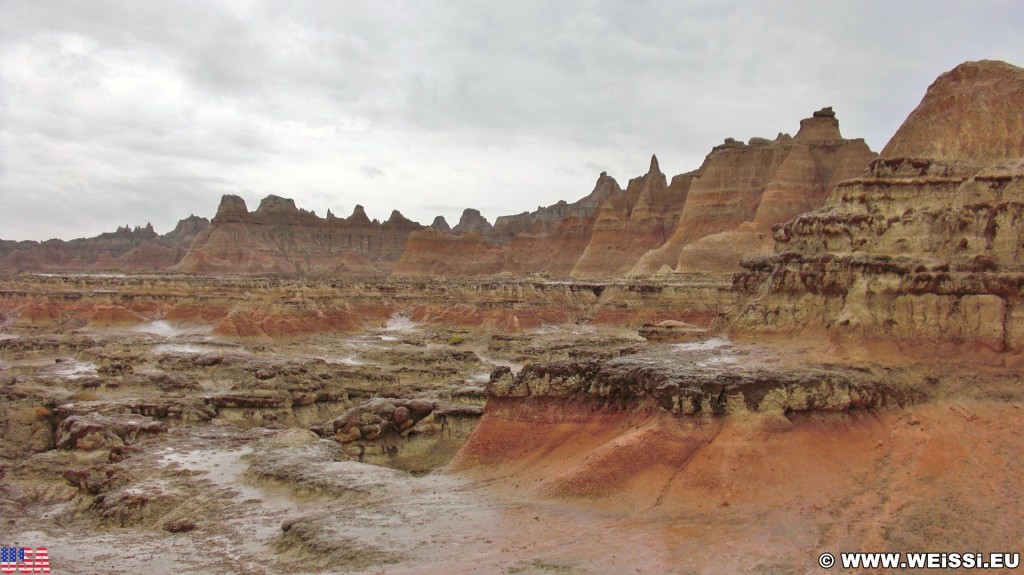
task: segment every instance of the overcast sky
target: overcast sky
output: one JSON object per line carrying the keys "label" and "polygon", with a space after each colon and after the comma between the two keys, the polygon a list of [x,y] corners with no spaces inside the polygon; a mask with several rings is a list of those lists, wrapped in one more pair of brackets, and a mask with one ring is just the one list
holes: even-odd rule
{"label": "overcast sky", "polygon": [[212,218],[222,193],[240,194],[253,210],[267,193],[294,198],[300,207],[345,216],[362,203],[371,218],[386,219],[393,208],[426,225],[439,213],[454,225],[464,207],[478,208],[489,219],[587,195],[602,170],[622,183],[645,172],[652,152],[668,176],[697,168],[711,147],[730,137],[744,140],[797,131],[800,119],[825,106],[835,107],[845,137],[864,137],[872,149],[880,150],[937,75],[966,60],[1000,59],[1024,66],[1024,2],[981,2],[788,2],[782,1],[480,2],[458,1],[363,2],[224,0],[216,1],[0,0],[0,239],[89,237],[125,224],[152,223],[161,234],[191,213]]}

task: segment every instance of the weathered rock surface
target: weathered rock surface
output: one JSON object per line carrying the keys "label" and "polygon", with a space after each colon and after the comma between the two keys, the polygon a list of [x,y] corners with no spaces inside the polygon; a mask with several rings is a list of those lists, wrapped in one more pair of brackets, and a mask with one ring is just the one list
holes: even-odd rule
{"label": "weathered rock surface", "polygon": [[613,189],[601,205],[594,223],[592,237],[584,252],[571,270],[572,276],[582,278],[615,277],[628,272],[643,254],[664,244],[675,228],[680,214],[687,200],[689,188],[694,175],[690,173],[674,177],[670,186],[661,170],[656,156],[652,156],[649,170],[645,175],[630,181],[625,192]]}
{"label": "weathered rock surface", "polygon": [[451,228],[443,216],[437,216],[433,221],[429,227],[429,228],[439,232],[451,232]]}
{"label": "weathered rock surface", "polygon": [[464,211],[458,223],[452,230],[455,233],[459,234],[477,232],[475,233],[485,234],[494,228],[482,215],[478,210],[467,207]]}
{"label": "weathered rock surface", "polygon": [[875,155],[861,139],[849,140],[842,137],[836,117],[829,107],[802,121],[796,137],[781,134],[773,141],[756,138],[746,144],[730,139],[713,149],[700,168],[691,177],[688,193],[671,234],[660,246],[643,255],[632,269],[635,274],[656,273],[664,267],[685,272],[729,272],[737,270],[739,260],[746,256],[772,253],[771,226],[821,205],[837,182],[862,173]]}
{"label": "weathered rock surface", "polygon": [[920,391],[901,385],[892,370],[883,368],[870,369],[828,365],[773,366],[754,357],[738,357],[734,354],[748,355],[740,350],[723,353],[723,344],[712,340],[706,351],[701,345],[682,346],[674,353],[649,353],[604,360],[570,360],[526,365],[517,376],[506,370],[495,370],[487,388],[489,398],[538,401],[559,400],[576,405],[629,410],[645,405],[659,408],[678,417],[745,412],[784,414],[805,411],[845,411],[851,409],[907,404],[925,396]]}
{"label": "weathered rock surface", "polygon": [[257,209],[250,214],[243,199],[237,196],[225,195],[210,226],[197,236],[186,255],[173,269],[180,271],[207,273],[288,273],[377,275],[389,273],[404,249],[407,235],[424,227],[405,218],[396,210],[385,223],[370,220],[361,206],[356,206],[351,216],[342,220],[330,214],[323,219],[309,211],[297,208],[292,200],[271,195],[263,199]]}
{"label": "weathered rock surface", "polygon": [[162,433],[166,431],[166,425],[147,416],[131,415],[101,415],[93,413],[85,415],[72,415],[62,420],[57,432],[55,444],[57,448],[92,450],[126,445],[130,445],[143,435]]}
{"label": "weathered rock surface", "polygon": [[1024,116],[1020,113],[1024,105],[1024,76],[1018,67],[999,61],[967,62],[940,76],[928,89],[922,101],[883,149],[882,156],[889,158],[904,157],[963,162],[982,163],[1024,157]]}
{"label": "weathered rock surface", "polygon": [[13,459],[27,454],[44,452],[54,447],[53,406],[67,398],[53,390],[19,384],[16,377],[5,377],[0,380],[0,436],[0,458]]}
{"label": "weathered rock surface", "polygon": [[519,274],[542,273],[557,277],[567,277],[589,242],[597,208],[604,199],[621,191],[614,179],[602,173],[590,194],[571,204],[564,201],[531,212],[499,217],[492,227],[476,210],[466,210],[459,224],[448,234],[442,225],[411,234],[404,252],[395,270],[395,275],[414,276],[436,275],[455,276],[474,276],[507,273]]}
{"label": "weathered rock surface", "polygon": [[1019,351],[1024,345],[1024,251],[1019,240],[1024,233],[1024,93],[1019,88],[1024,80],[1024,70],[1002,63],[966,63],[941,76],[865,176],[839,183],[823,209],[802,215],[774,229],[776,255],[745,260],[746,271],[735,276],[734,285],[746,298],[733,326],[737,332],[823,330],[834,334],[915,342],[970,344],[997,350]]}
{"label": "weathered rock surface", "polygon": [[179,222],[173,231],[159,236],[149,224],[144,227],[119,227],[115,232],[102,234],[91,238],[82,238],[66,241],[55,239],[42,242],[28,241],[17,242],[0,240],[0,273],[64,271],[149,271],[167,269],[181,260],[195,236],[209,225],[209,220],[193,215]]}
{"label": "weathered rock surface", "polygon": [[[405,314],[415,321],[450,327],[479,327],[514,332],[570,322],[631,327],[668,320],[688,321],[703,327],[729,308],[734,298],[728,282],[682,277],[596,282],[558,281],[539,279],[392,279],[354,282],[307,278],[210,278],[164,275],[158,277],[136,278],[62,276],[43,277],[25,276],[10,281],[0,292],[0,313],[8,314],[13,324],[38,329],[67,331],[84,327],[99,314],[108,316],[112,308],[125,317],[144,316],[147,320],[139,328],[156,319],[171,325],[207,325],[214,335],[259,340],[316,333],[349,333],[383,324],[395,314]],[[94,340],[83,336],[56,339],[48,336],[0,339],[0,349],[29,353],[37,349],[90,347]],[[99,322],[98,327],[124,325]]]}

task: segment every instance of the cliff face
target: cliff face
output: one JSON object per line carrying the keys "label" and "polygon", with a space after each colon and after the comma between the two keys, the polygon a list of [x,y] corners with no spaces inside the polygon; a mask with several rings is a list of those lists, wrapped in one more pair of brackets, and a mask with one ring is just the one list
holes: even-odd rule
{"label": "cliff face", "polygon": [[1024,156],[1024,117],[1021,113],[1024,91],[1024,77],[1018,67],[999,61],[966,62],[942,75],[929,87],[922,101],[885,147],[882,153],[883,157],[918,157],[938,159],[946,161],[964,161],[982,163]]}
{"label": "cliff face", "polygon": [[630,181],[625,192],[610,194],[598,211],[590,243],[572,269],[572,277],[587,278],[620,276],[631,269],[639,257],[648,251],[662,245],[675,227],[688,195],[692,174],[684,174],[673,178],[670,186],[661,170],[656,157],[652,156],[648,174]]}
{"label": "cliff face", "polygon": [[199,234],[186,255],[173,269],[177,271],[208,273],[348,273],[364,275],[389,273],[400,256],[410,233],[424,227],[405,218],[396,210],[385,223],[370,220],[361,206],[356,206],[351,216],[341,219],[329,212],[326,218],[321,218],[309,211],[297,208],[292,200],[271,195],[263,199],[255,212],[249,212],[243,198],[227,194],[222,200],[210,227]]}
{"label": "cliff face", "polygon": [[738,332],[823,330],[837,336],[893,339],[900,342],[973,344],[997,350],[1019,351],[1024,345],[1024,252],[1020,241],[1024,228],[1024,70],[999,62],[965,63],[939,78],[863,177],[839,183],[822,209],[798,217],[775,229],[776,255],[745,260],[746,271],[735,276],[734,285],[747,298],[732,327]]}
{"label": "cliff face", "polygon": [[622,193],[615,179],[602,172],[590,194],[571,204],[564,201],[531,212],[499,217],[493,226],[475,210],[465,210],[459,223],[449,232],[440,217],[430,229],[412,233],[395,270],[396,275],[417,276],[431,275],[466,276],[505,273],[521,274],[539,272],[565,278],[589,244],[598,206],[608,197]]}
{"label": "cliff face", "polygon": [[773,141],[753,137],[747,145],[731,139],[713,149],[697,172],[693,175],[688,194],[673,233],[661,246],[643,255],[631,269],[634,274],[654,273],[666,266],[681,272],[727,272],[736,270],[741,257],[772,252],[771,226],[821,205],[828,193],[837,182],[862,172],[875,155],[861,139],[847,140],[842,137],[835,115],[829,107],[802,121],[796,138],[781,134]]}
{"label": "cliff face", "polygon": [[92,271],[152,271],[166,269],[181,260],[195,236],[209,225],[209,220],[194,215],[178,222],[174,230],[164,235],[158,235],[150,224],[144,227],[119,227],[116,231],[89,238],[82,238],[66,241],[55,239],[42,242],[29,241],[17,242],[0,240],[0,273],[67,271],[81,272]]}

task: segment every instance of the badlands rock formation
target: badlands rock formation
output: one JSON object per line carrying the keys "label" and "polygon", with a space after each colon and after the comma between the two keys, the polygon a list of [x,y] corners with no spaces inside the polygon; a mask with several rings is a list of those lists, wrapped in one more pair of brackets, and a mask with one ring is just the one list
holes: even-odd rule
{"label": "badlands rock formation", "polygon": [[776,255],[744,260],[745,272],[735,276],[734,285],[746,298],[733,326],[737,332],[760,331],[784,332],[823,331],[832,334],[930,344],[941,342],[976,345],[996,350],[1020,351],[1024,346],[1024,253],[1020,238],[1024,236],[1024,70],[1008,64],[988,61],[966,63],[940,76],[864,176],[848,180],[836,186],[823,209],[800,216],[775,228]]}
{"label": "badlands rock formation", "polygon": [[451,228],[443,216],[437,216],[428,228],[441,232],[450,232]]}
{"label": "badlands rock formation", "polygon": [[883,157],[910,157],[981,163],[1024,157],[1024,116],[1021,112],[1024,90],[1024,77],[1018,67],[1000,61],[981,61],[965,63],[942,75],[930,86],[923,100],[881,152]]}
{"label": "badlands rock formation", "polygon": [[385,223],[370,221],[362,206],[357,205],[349,218],[339,219],[329,212],[326,218],[321,218],[309,211],[297,208],[293,200],[271,195],[263,199],[257,209],[250,213],[243,199],[237,196],[225,195],[209,228],[197,236],[186,256],[173,269],[179,271],[207,273],[286,273],[379,275],[389,273],[403,251],[408,234],[424,227],[405,218],[396,209]]}
{"label": "badlands rock formation", "polygon": [[466,208],[463,213],[458,224],[451,230],[456,233],[470,233],[474,232],[484,234],[490,231],[493,227],[482,215],[479,210]]}
{"label": "badlands rock formation", "polygon": [[648,173],[630,181],[625,192],[611,193],[601,206],[593,226],[592,238],[585,251],[572,269],[572,276],[582,278],[619,276],[628,271],[642,254],[663,244],[677,224],[679,215],[686,201],[693,173],[673,177],[671,185],[667,183],[666,176],[662,173],[656,156],[652,156]]}
{"label": "badlands rock formation", "polygon": [[179,262],[185,254],[194,237],[209,225],[209,220],[192,215],[186,219],[180,220],[174,230],[164,235],[158,235],[149,223],[144,227],[119,227],[115,232],[102,234],[91,238],[83,238],[67,241],[55,239],[42,242],[28,241],[17,242],[0,240],[0,273],[63,271],[149,271],[165,269]]}
{"label": "badlands rock formation", "polygon": [[[1020,238],[1024,235],[1023,70],[999,63],[968,63],[941,77],[867,173],[837,184],[825,207],[773,228],[777,253],[747,258],[734,282],[741,303],[729,322],[730,336],[622,351],[621,355],[531,363],[517,373],[499,368],[491,373],[484,416],[452,466],[481,479],[512,482],[518,489],[605,510],[673,519],[672,545],[692,546],[672,558],[697,572],[806,573],[819,568],[795,556],[817,556],[821,549],[910,549],[966,542],[982,550],[1020,546],[1020,517],[1004,520],[995,511],[1021,494],[1021,392],[1017,367],[1024,342],[1024,263]],[[727,185],[701,203],[697,176],[691,182],[677,231],[681,242],[707,236],[710,227],[739,213]],[[788,175],[748,213],[752,224],[783,214],[806,192]],[[803,125],[798,140],[837,141],[830,115],[825,110]],[[789,151],[769,173],[812,171],[815,154]],[[741,548],[724,554],[715,548],[723,525]],[[901,349],[905,343],[926,343],[927,360]],[[718,217],[684,221],[690,207]],[[899,342],[896,355],[873,339]],[[960,125],[984,126],[988,132],[959,132]],[[799,339],[786,336],[804,331],[818,337]]]}
{"label": "badlands rock formation", "polygon": [[418,276],[442,274],[448,276],[468,276],[503,273],[523,274],[534,272],[544,273],[565,278],[589,243],[596,210],[602,201],[621,190],[614,179],[602,172],[590,194],[571,204],[561,201],[553,205],[511,216],[500,216],[492,227],[476,210],[466,210],[459,224],[449,234],[439,226],[411,234],[407,246],[395,271],[395,275]]}
{"label": "badlands rock formation", "polygon": [[539,272],[558,277],[596,279],[653,274],[664,270],[703,273],[735,272],[742,257],[772,252],[771,226],[819,206],[837,182],[863,172],[875,155],[862,140],[843,139],[834,113],[827,108],[802,121],[796,138],[781,134],[773,141],[753,137],[748,145],[731,139],[711,152],[699,170],[667,178],[653,155],[647,174],[630,180],[624,192],[613,178],[602,172],[591,194],[574,203],[561,202],[530,213],[499,217],[492,228],[475,210],[467,210],[450,234],[441,226],[412,234],[395,272],[401,275],[472,275]]}
{"label": "badlands rock formation", "polygon": [[325,219],[297,207],[293,200],[268,195],[252,213],[240,196],[225,195],[211,224],[195,216],[181,222],[176,230],[158,238],[151,227],[120,230],[91,239],[68,242],[0,242],[0,271],[157,270],[226,274],[300,274],[374,277],[393,273],[400,276],[469,276],[538,273],[557,278],[608,279],[630,274],[644,276],[664,271],[715,273],[735,271],[742,256],[771,253],[771,226],[818,206],[836,182],[861,172],[874,155],[861,140],[843,140],[834,114],[827,108],[802,121],[796,138],[781,134],[773,141],[753,137],[748,145],[730,139],[712,150],[699,170],[667,178],[653,156],[647,174],[631,180],[624,191],[610,175],[602,172],[590,194],[572,203],[561,201],[534,211],[499,217],[492,226],[476,209],[466,209],[453,228],[440,216],[427,228],[405,218],[396,210],[386,222],[371,221],[360,205],[345,219],[328,212]]}
{"label": "badlands rock formation", "polygon": [[639,258],[632,273],[654,273],[664,266],[680,271],[728,272],[737,269],[738,260],[745,256],[772,252],[771,226],[819,206],[837,182],[863,172],[874,156],[862,139],[848,140],[842,137],[836,117],[829,107],[802,121],[795,139],[781,133],[774,141],[754,137],[747,145],[731,139],[713,149],[697,172],[692,175],[689,191],[673,232],[661,246]]}
{"label": "badlands rock formation", "polygon": [[[825,207],[773,228],[778,253],[746,259],[733,287],[685,274],[610,280],[554,280],[538,277],[446,278],[440,257],[435,278],[233,277],[174,274],[23,274],[5,278],[0,293],[0,516],[10,541],[48,546],[62,573],[109,571],[109,553],[95,553],[116,543],[127,571],[455,573],[816,573],[821,552],[969,549],[987,555],[1022,548],[1019,502],[1024,491],[1024,395],[1019,372],[1024,276],[1021,248],[1024,147],[999,130],[961,135],[930,131],[937,125],[1019,126],[1022,69],[977,62],[942,76],[870,171],[838,184]],[[560,236],[577,261],[587,248],[569,229],[598,236],[599,205],[612,206],[600,231],[608,241],[642,215],[651,222],[678,208],[677,233],[692,203],[710,217],[679,252],[707,240],[718,219],[742,228],[738,187],[709,168],[734,154],[761,158],[768,167],[743,171],[773,179],[750,212],[750,226],[779,217],[808,193],[801,180],[836,134],[833,118],[825,110],[805,123],[797,139],[725,146],[704,173],[690,174],[685,202],[656,166],[624,191],[603,175],[591,199],[501,219],[490,229],[447,232],[442,222],[408,237],[431,239],[466,271],[455,247],[476,242],[498,271],[510,269],[524,237],[548,247]],[[389,248],[359,256],[359,241],[333,251],[343,234],[385,230],[359,209],[349,219],[319,218],[273,196],[252,214],[238,198],[226,197],[214,226],[196,238],[193,252],[230,270],[282,269],[298,259],[310,270],[327,269],[353,252],[375,270],[399,257]],[[739,295],[738,305],[716,325],[731,334],[702,331]],[[607,250],[637,254],[651,236]],[[902,349],[907,342],[928,342],[926,359]],[[796,140],[814,142],[803,156]],[[596,269],[613,263],[589,256]]]}

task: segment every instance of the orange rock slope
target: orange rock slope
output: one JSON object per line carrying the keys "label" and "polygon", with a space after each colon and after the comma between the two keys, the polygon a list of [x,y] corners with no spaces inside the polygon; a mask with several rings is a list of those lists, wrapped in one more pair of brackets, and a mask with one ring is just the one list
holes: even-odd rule
{"label": "orange rock slope", "polygon": [[964,160],[984,162],[1024,157],[1024,114],[1020,113],[1024,105],[1024,78],[1019,67],[1000,61],[967,62],[940,76],[928,89],[922,101],[883,149],[882,157],[917,157],[947,160]]}
{"label": "orange rock slope", "polygon": [[625,192],[612,193],[602,204],[594,222],[591,240],[582,255],[572,268],[571,273],[574,277],[587,278],[620,276],[631,269],[638,258],[648,251],[662,245],[675,228],[682,210],[686,202],[693,174],[684,174],[674,177],[670,185],[661,170],[656,156],[652,156],[650,167],[647,174],[630,181]]}

